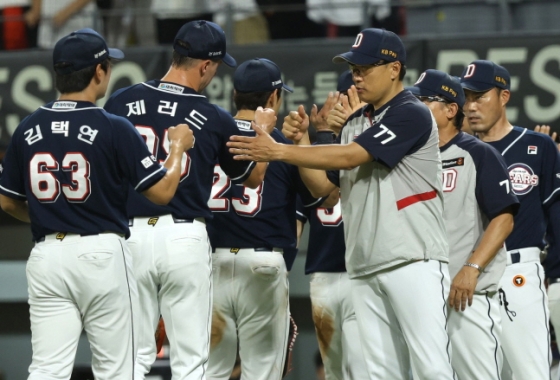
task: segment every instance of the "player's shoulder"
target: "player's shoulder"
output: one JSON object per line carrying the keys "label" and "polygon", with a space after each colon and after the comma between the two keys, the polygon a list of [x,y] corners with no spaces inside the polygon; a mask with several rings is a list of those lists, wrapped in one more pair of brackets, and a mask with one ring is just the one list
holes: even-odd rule
{"label": "player's shoulder", "polygon": [[504,161],[499,151],[495,148],[489,144],[485,143],[476,137],[460,131],[458,137],[454,143],[460,148],[466,151],[472,157],[476,164],[483,164],[487,160],[497,160],[501,162]]}
{"label": "player's shoulder", "polygon": [[431,125],[431,112],[427,106],[418,99],[408,90],[403,90],[390,101],[391,109],[393,115],[404,120],[408,120],[422,118],[417,121],[429,121]]}
{"label": "player's shoulder", "polygon": [[293,142],[285,137],[279,129],[275,128],[274,129],[270,135],[276,142],[284,144],[293,144]]}
{"label": "player's shoulder", "polygon": [[519,136],[522,141],[526,142],[530,142],[535,144],[542,145],[542,146],[551,144],[554,145],[552,139],[548,135],[538,132],[525,128],[517,126],[514,126],[511,132]]}
{"label": "player's shoulder", "polygon": [[124,99],[128,97],[132,97],[137,96],[138,91],[143,91],[144,87],[142,83],[137,83],[139,84],[136,84],[121,88],[113,92],[110,96],[107,102],[108,103],[118,100]]}

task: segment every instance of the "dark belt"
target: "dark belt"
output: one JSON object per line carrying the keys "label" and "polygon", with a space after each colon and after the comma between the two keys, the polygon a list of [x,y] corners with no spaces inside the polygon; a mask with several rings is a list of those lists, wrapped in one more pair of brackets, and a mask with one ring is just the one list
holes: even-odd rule
{"label": "dark belt", "polygon": [[547,281],[549,285],[552,284],[556,283],[560,283],[560,278],[548,278]]}
{"label": "dark belt", "polygon": [[[256,252],[272,252],[274,248],[270,247],[255,247],[257,248],[250,247],[234,248],[230,247],[230,252],[236,253],[241,249],[252,249]],[[215,253],[216,249],[217,248],[212,248],[212,253]],[[228,249],[228,247],[218,247],[221,248]],[[235,251],[236,249],[237,251],[237,252]]]}
{"label": "dark belt", "polygon": [[[194,221],[194,219],[180,219],[173,216],[172,215],[172,219],[174,223],[193,223]],[[132,227],[134,224],[134,218],[130,218],[128,224],[129,227]],[[155,218],[159,218],[157,217],[152,217]]]}
{"label": "dark belt", "polygon": [[[78,234],[82,237],[88,236],[92,236],[99,235],[99,233],[86,233],[84,234]],[[35,240],[36,243],[43,242],[45,241],[45,236],[42,236]],[[60,240],[62,241],[66,235],[66,234],[69,234],[65,232],[66,233],[57,232],[56,234],[62,234],[65,236],[62,236]]]}

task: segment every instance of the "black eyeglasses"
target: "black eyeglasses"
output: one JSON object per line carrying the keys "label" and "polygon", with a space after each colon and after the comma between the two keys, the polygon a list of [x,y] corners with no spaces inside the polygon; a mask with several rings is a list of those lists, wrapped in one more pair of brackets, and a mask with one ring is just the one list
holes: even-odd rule
{"label": "black eyeglasses", "polygon": [[391,63],[383,60],[382,60],[370,65],[354,65],[350,64],[349,66],[349,70],[351,71],[353,75],[361,77],[364,77],[368,72],[371,68],[385,65],[389,63]]}
{"label": "black eyeglasses", "polygon": [[418,99],[423,102],[429,102],[427,103],[436,102],[440,102],[448,104],[450,103],[449,101],[440,97],[436,96],[417,96]]}

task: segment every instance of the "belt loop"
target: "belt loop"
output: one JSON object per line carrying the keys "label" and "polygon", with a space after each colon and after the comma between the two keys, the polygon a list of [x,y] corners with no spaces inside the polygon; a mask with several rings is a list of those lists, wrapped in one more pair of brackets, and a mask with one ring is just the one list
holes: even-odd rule
{"label": "belt loop", "polygon": [[521,257],[521,255],[519,251],[515,251],[510,253],[511,259],[512,264],[520,263]]}

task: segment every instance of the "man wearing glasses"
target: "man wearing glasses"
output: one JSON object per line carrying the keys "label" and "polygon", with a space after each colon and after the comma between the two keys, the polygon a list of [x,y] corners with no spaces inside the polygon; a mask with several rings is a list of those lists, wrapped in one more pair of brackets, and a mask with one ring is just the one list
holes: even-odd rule
{"label": "man wearing glasses", "polygon": [[438,126],[439,141],[443,170],[444,216],[449,241],[450,253],[449,269],[452,280],[449,301],[448,327],[453,351],[452,364],[460,379],[475,379],[500,380],[503,358],[500,341],[501,335],[501,318],[498,285],[506,266],[506,252],[503,243],[513,228],[514,213],[518,207],[517,199],[511,190],[506,165],[499,152],[476,138],[460,131],[464,116],[462,108],[465,100],[464,92],[458,80],[441,71],[427,70],[409,90],[430,108]]}
{"label": "man wearing glasses", "polygon": [[405,72],[406,53],[403,43],[394,33],[379,29],[366,29],[359,33],[349,52],[336,56],[332,61],[349,63],[360,99],[368,104],[349,118],[336,141],[340,144],[310,146],[307,130],[309,118],[293,111],[286,117],[283,127],[296,144],[290,145],[278,144],[258,131],[256,139],[235,135],[228,144],[238,159],[264,161],[280,160],[299,166],[302,177],[315,197],[324,196],[340,186],[343,219],[345,223],[346,265],[351,281],[352,293],[369,379],[409,379],[410,368],[415,379],[453,379],[446,324],[447,318],[446,299],[449,293],[448,248],[443,215],[442,173],[436,124],[429,110],[408,91],[404,91],[402,82]]}

